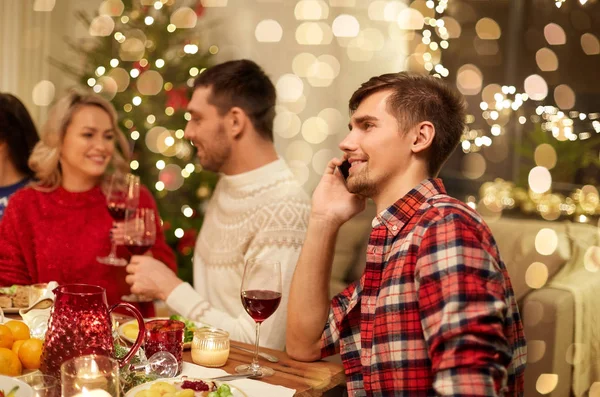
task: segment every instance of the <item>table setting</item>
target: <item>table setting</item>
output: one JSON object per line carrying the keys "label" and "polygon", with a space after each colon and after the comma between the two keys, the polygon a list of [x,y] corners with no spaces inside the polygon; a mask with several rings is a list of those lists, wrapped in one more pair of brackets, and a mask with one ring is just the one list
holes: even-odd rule
{"label": "table setting", "polygon": [[[21,382],[16,392],[9,396],[8,387],[0,388],[5,397],[235,397],[322,395],[311,391],[316,387],[325,390],[343,382],[343,368],[327,364],[320,371],[319,363],[296,363],[283,352],[258,351],[258,342],[253,346],[231,340],[226,331],[177,316],[153,318],[143,318],[132,304],[124,303],[108,307],[104,289],[95,285],[49,283],[45,291],[30,301],[29,307],[19,310],[20,318],[13,313],[6,313],[11,318],[4,318],[0,308],[0,347],[2,342],[2,329],[19,329],[26,325],[29,334],[13,338],[10,345],[0,348],[0,367],[4,352],[19,367],[6,375],[0,370],[0,380],[7,378]],[[15,344],[23,346],[31,339],[38,345],[37,357],[28,361],[19,346],[15,354]],[[276,369],[257,364],[259,359],[277,365]],[[117,308],[125,309],[131,317],[113,311]],[[256,312],[254,316],[267,318],[268,314]],[[308,372],[304,368],[312,364],[318,364]]]}

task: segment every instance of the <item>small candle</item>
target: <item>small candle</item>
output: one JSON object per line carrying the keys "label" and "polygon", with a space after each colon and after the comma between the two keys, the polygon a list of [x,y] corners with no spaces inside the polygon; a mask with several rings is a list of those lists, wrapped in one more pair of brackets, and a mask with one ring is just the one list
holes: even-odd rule
{"label": "small candle", "polygon": [[88,390],[85,387],[82,392],[77,394],[72,397],[114,397],[111,394],[106,391],[102,389],[98,389]]}
{"label": "small candle", "polygon": [[229,334],[224,331],[216,329],[201,329],[196,331],[192,342],[192,349],[191,353],[193,362],[199,365],[210,367],[219,367],[224,366],[227,361],[229,354]]}

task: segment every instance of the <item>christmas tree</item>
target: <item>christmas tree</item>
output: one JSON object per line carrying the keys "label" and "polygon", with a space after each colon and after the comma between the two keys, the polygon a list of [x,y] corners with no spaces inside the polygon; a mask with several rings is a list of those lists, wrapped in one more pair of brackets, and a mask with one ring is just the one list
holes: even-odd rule
{"label": "christmas tree", "polygon": [[202,223],[203,205],[209,197],[216,182],[216,175],[204,171],[195,161],[194,149],[188,141],[183,139],[185,125],[189,116],[185,111],[192,90],[194,78],[210,64],[210,56],[218,50],[212,47],[201,53],[201,35],[196,26],[204,11],[201,2],[184,3],[173,0],[106,0],[102,4],[97,15],[93,18],[82,12],[77,15],[89,30],[90,38],[82,41],[68,43],[83,56],[83,68],[75,68],[69,64],[54,60],[63,70],[76,76],[81,84],[89,87],[112,102],[118,112],[121,128],[130,139],[132,150],[131,170],[140,176],[142,182],[155,196],[162,219],[167,241],[177,254],[180,278],[190,281],[192,273],[192,253],[198,231]]}

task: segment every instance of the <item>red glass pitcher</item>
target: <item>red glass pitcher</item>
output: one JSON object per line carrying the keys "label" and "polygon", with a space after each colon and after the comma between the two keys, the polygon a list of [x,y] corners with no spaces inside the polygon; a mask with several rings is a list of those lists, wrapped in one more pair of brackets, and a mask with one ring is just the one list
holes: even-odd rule
{"label": "red glass pitcher", "polygon": [[[54,288],[55,300],[51,313],[42,353],[40,370],[44,373],[60,377],[60,367],[63,362],[72,358],[84,355],[95,354],[114,357],[114,349],[112,331],[112,324],[110,314],[117,307],[125,308],[133,314],[137,321],[140,330],[144,330],[144,323],[142,315],[135,307],[127,303],[120,303],[108,308],[105,289],[98,286],[82,284],[68,284]],[[144,332],[141,331],[129,353],[121,361],[121,366],[127,363],[138,350],[144,340]]]}

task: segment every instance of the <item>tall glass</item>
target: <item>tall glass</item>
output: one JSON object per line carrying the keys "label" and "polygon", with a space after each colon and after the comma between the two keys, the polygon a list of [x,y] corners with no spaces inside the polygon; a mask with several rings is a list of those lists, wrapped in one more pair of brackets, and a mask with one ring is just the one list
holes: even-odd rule
{"label": "tall glass", "polygon": [[120,397],[119,365],[117,361],[107,356],[95,355],[87,355],[74,358],[63,363],[61,367],[61,392],[62,397],[83,397],[92,395],[105,397]]}
{"label": "tall glass", "polygon": [[251,372],[258,375],[269,376],[274,373],[273,369],[268,367],[260,366],[258,361],[260,329],[261,323],[272,315],[279,306],[281,299],[282,289],[281,266],[279,262],[257,258],[248,260],[245,265],[241,288],[241,299],[244,307],[248,314],[252,317],[256,324],[256,330],[255,351],[252,363],[248,365],[241,365],[235,368],[238,373],[247,373]]}
{"label": "tall glass", "polygon": [[[117,222],[123,222],[127,211],[135,210],[138,206],[139,202],[140,180],[138,176],[131,174],[125,174],[117,172],[112,174],[106,198],[107,204],[107,208],[114,221],[113,226],[116,226]],[[107,257],[97,257],[98,262],[108,265],[119,266],[126,266],[128,262],[116,255],[116,243],[114,238],[111,238],[111,251]]]}
{"label": "tall glass", "polygon": [[[156,240],[156,219],[154,210],[150,208],[139,208],[127,212],[124,224],[124,241],[126,249],[133,255],[142,255],[152,248]],[[123,300],[129,302],[149,302],[153,300],[140,295],[131,294],[122,297]]]}

